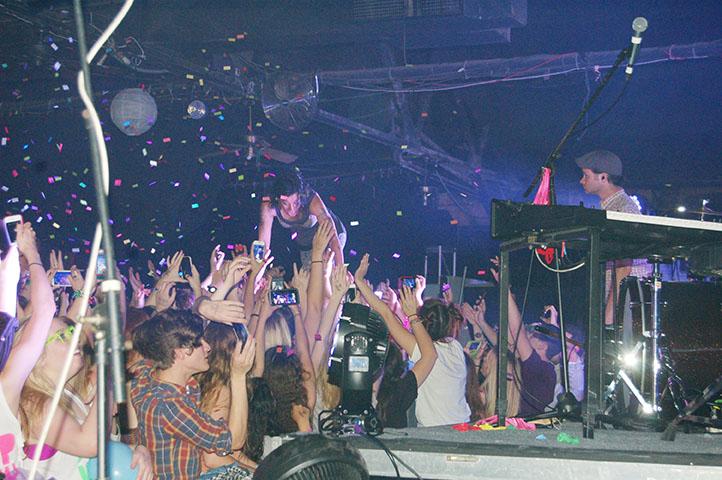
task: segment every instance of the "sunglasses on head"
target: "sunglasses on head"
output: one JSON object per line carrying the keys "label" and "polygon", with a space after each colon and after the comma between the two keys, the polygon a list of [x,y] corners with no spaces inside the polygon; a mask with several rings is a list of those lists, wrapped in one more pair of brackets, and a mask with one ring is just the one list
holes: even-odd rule
{"label": "sunglasses on head", "polygon": [[46,342],[46,345],[48,345],[55,341],[65,342],[70,340],[75,330],[75,325],[69,325],[64,329],[59,330],[49,337]]}

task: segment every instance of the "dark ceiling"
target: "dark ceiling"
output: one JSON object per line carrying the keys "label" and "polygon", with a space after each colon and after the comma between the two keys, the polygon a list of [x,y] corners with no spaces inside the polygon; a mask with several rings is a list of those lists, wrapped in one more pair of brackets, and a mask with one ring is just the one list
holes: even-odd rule
{"label": "dark ceiling", "polygon": [[[360,222],[351,232],[351,250],[372,250],[390,270],[420,271],[419,248],[443,243],[475,257],[489,246],[487,207],[492,196],[518,199],[606,71],[607,62],[597,71],[590,58],[612,58],[629,43],[632,19],[641,15],[649,20],[639,64],[620,101],[597,123],[571,139],[557,167],[560,203],[595,202],[579,191],[573,158],[593,148],[608,148],[623,157],[628,188],[642,195],[656,212],[667,212],[679,201],[695,205],[708,197],[712,208],[722,211],[722,6],[720,2],[482,0],[461,2],[479,8],[478,18],[459,15],[354,20],[354,6],[373,2],[329,1],[178,1],[138,1],[116,35],[103,63],[92,67],[93,84],[111,155],[112,214],[123,258],[166,252],[181,245],[201,253],[211,243],[251,242],[266,173],[280,167],[262,156],[246,160],[248,126],[274,148],[298,155],[297,165],[345,220]],[[35,1],[0,1],[0,139],[4,210],[34,218],[42,236],[82,253],[95,216],[87,141],[74,84],[78,62],[71,2]],[[319,108],[392,137],[385,144],[359,135],[352,129],[314,121],[295,134],[279,129],[262,116],[259,85],[289,71],[320,77]],[[501,60],[511,74],[485,73],[470,79],[461,69],[454,78],[441,77],[430,69],[423,78],[395,82],[380,77],[371,82],[323,82],[332,75],[407,65],[409,71],[420,71],[428,65]],[[158,120],[148,134],[127,138],[109,121],[109,103],[119,90],[141,86],[152,94],[159,109]],[[89,37],[95,39],[122,1],[83,1]],[[618,99],[625,82],[620,70],[583,123],[588,125]],[[186,107],[194,99],[204,100],[210,112],[203,120],[188,119]],[[442,155],[415,154],[414,144]],[[421,187],[428,184],[431,194],[425,207]],[[550,55],[536,64],[533,55]]]}

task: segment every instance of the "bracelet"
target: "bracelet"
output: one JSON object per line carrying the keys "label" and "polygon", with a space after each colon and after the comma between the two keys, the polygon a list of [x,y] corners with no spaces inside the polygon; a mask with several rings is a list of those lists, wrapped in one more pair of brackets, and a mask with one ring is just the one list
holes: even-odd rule
{"label": "bracelet", "polygon": [[423,320],[419,318],[417,318],[413,320],[410,320],[409,324],[413,327],[415,325],[420,324],[418,323],[423,323]]}
{"label": "bracelet", "polygon": [[75,299],[83,297],[83,291],[81,290],[77,290],[72,292],[71,298]]}
{"label": "bracelet", "polygon": [[310,263],[312,264],[317,263],[323,263],[323,260],[312,260]]}
{"label": "bracelet", "polygon": [[253,313],[249,316],[252,317],[254,317],[255,316],[260,318],[260,315],[257,313]]}
{"label": "bracelet", "polygon": [[408,315],[407,317],[411,322],[411,318],[414,317],[419,317],[419,315],[417,314],[410,314],[412,315]]}
{"label": "bracelet", "polygon": [[28,268],[34,265],[38,265],[42,267],[43,267],[42,263],[38,262],[33,262],[28,264]]}

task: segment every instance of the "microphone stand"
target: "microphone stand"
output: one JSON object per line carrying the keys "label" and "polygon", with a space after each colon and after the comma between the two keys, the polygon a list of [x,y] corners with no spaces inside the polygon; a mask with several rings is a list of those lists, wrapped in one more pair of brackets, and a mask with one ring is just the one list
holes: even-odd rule
{"label": "microphone stand", "polygon": [[[554,181],[556,160],[560,158],[562,149],[577,129],[583,118],[591,108],[625,59],[629,57],[632,50],[628,47],[620,51],[614,63],[592,94],[562,138],[550,154],[525,192],[523,197],[527,198],[540,182],[545,168],[550,169],[549,205],[556,205],[556,193]],[[558,396],[557,408],[553,411],[539,414],[525,419],[526,420],[533,420],[559,417],[557,418],[579,417],[579,402],[569,390],[568,361],[566,343],[566,333],[563,318],[560,311],[559,329],[560,328],[562,378],[565,391]],[[557,271],[559,268],[559,259],[556,255]]]}
{"label": "microphone stand", "polygon": [[[103,311],[95,321],[96,354],[97,370],[96,402],[98,402],[98,443],[97,447],[98,469],[97,479],[102,480],[107,479],[108,466],[106,444],[107,440],[108,410],[105,396],[107,359],[109,355],[112,375],[114,400],[117,404],[126,402],[125,377],[125,366],[120,318],[119,299],[120,286],[114,257],[113,236],[109,220],[109,206],[103,180],[100,156],[93,132],[93,127],[89,118],[84,115],[86,128],[90,137],[90,148],[96,195],[98,214],[102,232],[102,242],[107,262],[107,275],[101,286],[107,302],[107,310]],[[87,59],[87,44],[80,0],[73,0],[75,22],[77,30],[81,69],[84,75],[85,88],[92,99],[89,63]],[[95,265],[88,266],[94,269]]]}
{"label": "microphone stand", "polygon": [[556,205],[556,193],[554,183],[555,162],[561,155],[561,151],[571,137],[577,129],[579,124],[595,102],[623,61],[629,56],[630,47],[621,50],[614,63],[585,104],[575,119],[553,151],[551,152],[524,194],[524,198],[528,198],[532,191],[536,188],[542,177],[544,168],[550,168],[550,205]]}

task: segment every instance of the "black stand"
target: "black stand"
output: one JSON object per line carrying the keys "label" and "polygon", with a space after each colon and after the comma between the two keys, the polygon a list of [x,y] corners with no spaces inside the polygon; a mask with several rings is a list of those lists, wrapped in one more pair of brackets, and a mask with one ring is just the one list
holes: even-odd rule
{"label": "black stand", "polygon": [[[125,377],[125,369],[119,304],[120,282],[117,275],[114,255],[113,236],[109,220],[109,206],[103,182],[99,146],[95,143],[92,123],[86,118],[86,128],[91,136],[90,148],[96,195],[97,206],[102,233],[102,241],[107,263],[107,275],[101,286],[107,302],[107,310],[96,327],[96,352],[98,385],[96,386],[98,407],[98,480],[107,480],[106,444],[107,406],[105,394],[107,356],[110,356],[113,384],[114,402],[121,403],[126,402]],[[74,0],[73,4],[75,21],[78,35],[78,43],[81,68],[84,75],[85,89],[92,99],[89,63],[87,59],[87,47],[82,10],[80,0]],[[95,268],[95,264],[88,267]]]}
{"label": "black stand", "polygon": [[549,155],[544,164],[525,192],[523,197],[527,198],[536,187],[540,181],[543,174],[543,169],[548,167],[551,171],[550,182],[550,205],[556,204],[556,198],[554,184],[554,174],[555,162],[561,155],[562,149],[576,130],[579,124],[595,102],[601,93],[618,69],[621,64],[629,55],[629,49],[625,48],[619,53],[615,62],[595,90],[553,151]]}
{"label": "black stand", "polygon": [[[556,193],[554,184],[555,166],[556,159],[560,158],[562,149],[577,129],[580,123],[602,92],[618,69],[622,62],[628,57],[630,52],[629,47],[620,51],[614,63],[585,104],[558,144],[550,154],[525,192],[523,197],[527,198],[540,182],[544,172],[544,168],[548,168],[550,172],[549,201],[551,206],[556,204]],[[579,402],[569,390],[568,365],[566,342],[566,334],[563,317],[560,313],[560,339],[562,347],[562,372],[565,392],[558,397],[558,403],[555,411],[538,415],[530,418],[537,419],[558,417],[563,418],[572,418],[578,415],[579,409]],[[593,420],[589,418],[584,418],[584,438],[593,438]],[[506,372],[506,362],[498,361],[499,370],[497,378],[505,378]],[[501,308],[507,308],[504,301],[505,289],[502,288],[502,297]],[[506,399],[506,392],[503,392],[503,400],[502,404],[505,409]],[[504,422],[502,412],[497,412],[500,422]],[[557,271],[559,268],[559,258],[557,254],[556,259]],[[594,264],[588,268],[597,268]],[[508,288],[508,280],[504,286]],[[587,361],[593,360],[588,357]],[[506,257],[502,255],[502,260]]]}

